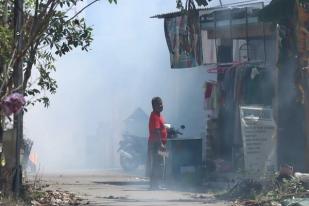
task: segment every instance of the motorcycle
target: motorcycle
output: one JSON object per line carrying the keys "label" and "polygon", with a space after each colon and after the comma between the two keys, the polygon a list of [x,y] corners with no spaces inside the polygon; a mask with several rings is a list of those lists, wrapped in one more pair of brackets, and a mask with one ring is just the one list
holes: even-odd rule
{"label": "motorcycle", "polygon": [[137,169],[138,166],[145,163],[146,162],[147,154],[147,149],[148,139],[145,137],[140,137],[128,134],[124,134],[122,139],[119,143],[119,147],[118,151],[120,155],[120,164],[123,169],[128,172]]}
{"label": "motorcycle", "polygon": [[[132,171],[138,168],[138,166],[143,165],[146,163],[147,158],[148,138],[144,137],[140,137],[128,134],[123,134],[123,138],[119,143],[119,147],[118,151],[120,155],[120,164],[123,169],[124,170],[128,172]],[[182,125],[179,129],[174,128],[169,124],[164,125],[167,129],[167,138],[169,139],[173,139],[178,137],[178,135],[182,135],[182,132],[180,132],[180,128],[182,131],[186,127]]]}

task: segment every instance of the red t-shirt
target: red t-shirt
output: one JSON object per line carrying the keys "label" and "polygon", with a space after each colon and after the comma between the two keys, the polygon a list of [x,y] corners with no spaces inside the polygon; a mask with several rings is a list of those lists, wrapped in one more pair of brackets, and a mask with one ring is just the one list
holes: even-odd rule
{"label": "red t-shirt", "polygon": [[163,144],[166,144],[167,140],[167,131],[164,125],[165,122],[163,116],[155,112],[152,112],[149,119],[149,142],[158,141],[157,137],[154,134],[155,129],[160,129],[161,133],[161,140]]}

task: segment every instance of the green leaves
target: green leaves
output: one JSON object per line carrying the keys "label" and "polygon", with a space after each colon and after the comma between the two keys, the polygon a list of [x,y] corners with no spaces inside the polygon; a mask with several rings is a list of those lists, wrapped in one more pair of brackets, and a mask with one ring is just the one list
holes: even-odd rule
{"label": "green leaves", "polygon": [[182,10],[184,9],[183,5],[181,0],[176,0],[176,8]]}
{"label": "green leaves", "polygon": [[[23,32],[23,47],[21,56],[23,57],[24,77],[23,88],[26,90],[25,93],[31,100],[30,105],[41,101],[47,107],[49,104],[48,94],[55,94],[58,87],[56,80],[52,76],[56,70],[55,63],[55,57],[62,57],[75,49],[79,48],[83,51],[89,51],[93,39],[92,35],[93,29],[87,25],[85,19],[78,17],[78,14],[100,0],[88,0],[88,2],[84,0],[24,0],[24,11],[23,15],[24,19]],[[13,83],[13,74],[12,70],[14,63],[20,56],[13,53],[14,47],[13,37],[14,25],[14,15],[13,11],[14,5],[14,1],[8,1],[8,5],[2,8],[0,4],[0,70],[3,63],[12,62],[12,65],[8,66],[5,74],[0,73],[0,83],[6,81],[6,85],[1,92],[10,90],[16,87]],[[74,16],[70,11],[82,2],[86,3]],[[33,69],[37,69],[39,76],[37,80],[30,79]],[[117,0],[108,0],[109,3],[117,4]],[[2,25],[3,16],[7,17],[6,23]],[[7,7],[5,15],[4,12]],[[29,83],[28,81],[35,81]]]}
{"label": "green leaves", "polygon": [[195,0],[199,7],[200,6],[207,6],[208,4],[208,2],[212,1],[210,0]]}
{"label": "green leaves", "polygon": [[117,4],[117,0],[107,0],[110,2],[108,3],[113,3]]}
{"label": "green leaves", "polygon": [[30,101],[26,104],[29,105],[34,105],[37,103],[41,103],[45,106],[43,107],[48,107],[50,104],[49,98],[46,94],[47,92],[51,94],[55,94],[58,87],[56,80],[51,76],[54,71],[56,71],[56,68],[54,64],[55,60],[52,53],[51,52],[46,50],[42,51],[39,50],[36,57],[36,67],[38,70],[40,75],[38,80],[36,84],[28,86],[28,87],[25,92],[25,96],[32,97]]}
{"label": "green leaves", "polygon": [[[49,106],[49,100],[45,93],[55,94],[58,87],[56,80],[52,77],[52,73],[56,71],[55,62],[55,56],[61,57],[67,54],[76,48],[80,48],[81,50],[88,51],[92,41],[92,28],[88,26],[83,18],[76,18],[70,19],[64,11],[64,9],[56,9],[53,13],[53,15],[50,19],[46,28],[39,40],[40,44],[39,48],[36,52],[35,64],[34,65],[38,70],[40,75],[36,85],[31,85],[37,89],[29,88],[27,90],[27,95],[30,96],[36,97],[36,99],[31,101],[30,105],[34,105],[31,103],[43,103],[45,107]],[[82,1],[83,0],[59,0],[58,5],[61,8],[65,8],[73,6]],[[44,97],[40,96],[44,93]]]}
{"label": "green leaves", "polygon": [[[195,7],[195,3],[199,6],[206,6],[204,7],[208,6],[208,5],[211,0],[186,0],[185,6],[186,4],[186,9],[193,9],[197,8]],[[183,5],[182,0],[176,0],[176,8],[182,10],[184,10],[185,9]]]}
{"label": "green leaves", "polygon": [[51,49],[56,48],[55,55],[61,56],[66,54],[71,51],[75,48],[79,47],[83,50],[88,51],[90,45],[93,39],[92,36],[92,28],[87,26],[84,19],[73,19],[68,22],[64,13],[58,12],[53,19],[43,40],[43,44],[48,45]]}
{"label": "green leaves", "polygon": [[13,47],[13,34],[12,30],[6,27],[2,26],[0,26],[0,55],[5,61],[9,58],[11,53],[10,53]]}
{"label": "green leaves", "polygon": [[[33,106],[37,103],[42,103],[45,108],[46,106],[46,108],[50,106],[50,101],[48,97],[47,96],[43,96],[34,100],[28,101],[26,104],[26,106],[32,105]],[[29,110],[25,107],[24,106],[24,111],[26,112]]]}

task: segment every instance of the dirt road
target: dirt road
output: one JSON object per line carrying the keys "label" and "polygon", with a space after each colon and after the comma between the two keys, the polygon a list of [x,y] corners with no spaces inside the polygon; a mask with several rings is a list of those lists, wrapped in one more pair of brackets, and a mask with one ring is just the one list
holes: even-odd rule
{"label": "dirt road", "polygon": [[65,191],[68,191],[76,194],[87,201],[88,205],[99,206],[145,206],[155,206],[172,205],[179,206],[200,205],[209,206],[207,205],[217,206],[230,205],[229,203],[222,201],[216,200],[212,194],[203,193],[202,191],[198,191],[194,188],[187,187],[182,189],[178,188],[174,188],[170,190],[152,191],[148,191],[148,184],[147,180],[141,177],[125,174],[119,171],[106,171],[102,172],[84,173],[53,175],[42,175],[42,181],[50,185],[49,189]]}

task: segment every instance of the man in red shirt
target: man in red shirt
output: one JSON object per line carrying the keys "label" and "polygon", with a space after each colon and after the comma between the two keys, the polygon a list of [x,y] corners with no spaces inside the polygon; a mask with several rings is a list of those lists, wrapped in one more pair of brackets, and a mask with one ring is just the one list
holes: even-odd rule
{"label": "man in red shirt", "polygon": [[161,179],[163,172],[162,162],[163,158],[158,152],[160,151],[165,151],[165,145],[167,141],[167,131],[164,125],[165,124],[164,119],[161,113],[163,110],[163,105],[161,97],[154,97],[152,100],[152,106],[153,110],[150,116],[149,121],[149,128],[148,151],[148,173],[150,180],[150,189],[158,189],[160,179]]}

